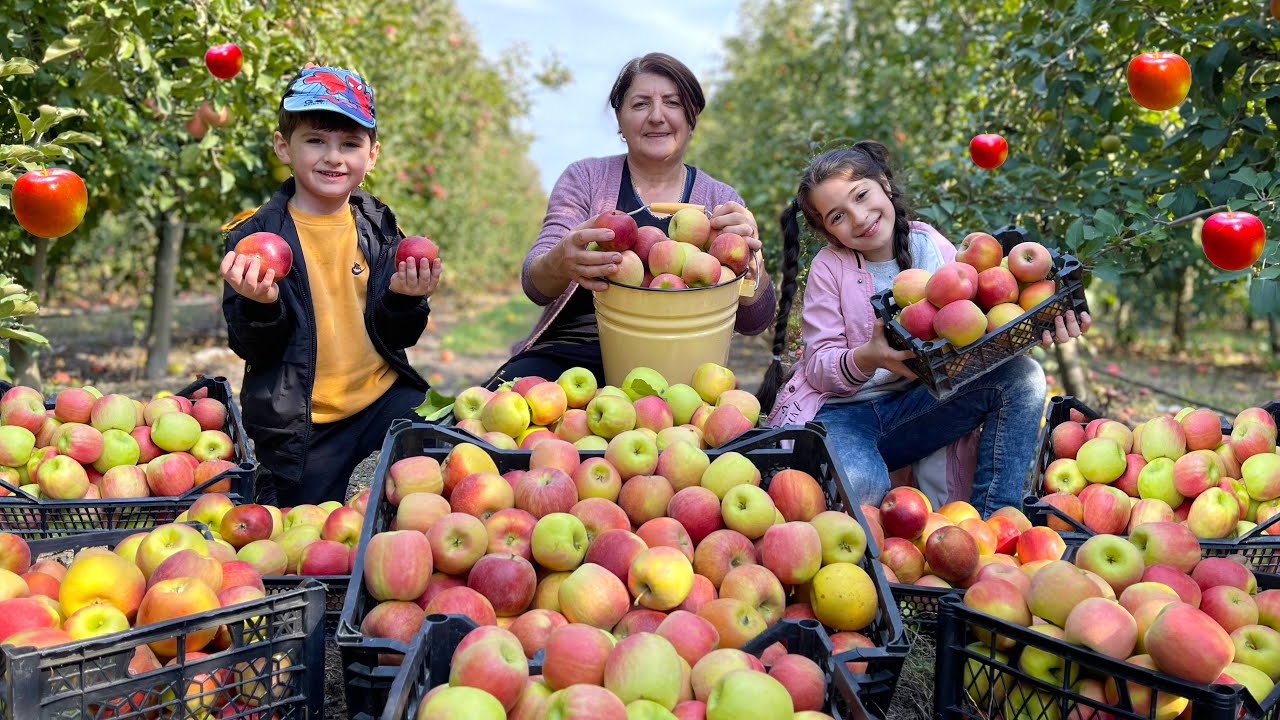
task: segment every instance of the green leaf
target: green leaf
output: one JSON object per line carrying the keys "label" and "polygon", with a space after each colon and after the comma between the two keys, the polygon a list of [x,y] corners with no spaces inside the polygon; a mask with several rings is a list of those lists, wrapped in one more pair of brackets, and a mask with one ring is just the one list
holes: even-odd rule
{"label": "green leaf", "polygon": [[427,393],[422,404],[415,409],[416,414],[429,421],[439,421],[448,415],[452,410],[455,398],[451,396],[446,396],[431,387]]}
{"label": "green leaf", "polygon": [[40,162],[44,157],[39,149],[24,145],[0,145],[0,164],[32,162]]}
{"label": "green leaf", "polygon": [[1280,282],[1272,280],[1262,280],[1254,279],[1250,281],[1249,296],[1250,308],[1255,315],[1262,316],[1275,315],[1280,316]]}
{"label": "green leaf", "polygon": [[1252,271],[1251,267],[1246,269],[1235,271],[1226,271],[1218,273],[1208,278],[1208,282],[1213,283],[1223,283],[1230,282],[1244,278],[1249,277]]}
{"label": "green leaf", "polygon": [[220,183],[221,181],[220,191],[223,195],[229,192],[235,187],[236,177],[234,173],[226,169],[222,169],[220,175]]}
{"label": "green leaf", "polygon": [[18,57],[8,59],[0,62],[0,79],[7,77],[18,75],[26,75],[35,73],[39,65],[30,60],[25,58]]}
{"label": "green leaf", "polygon": [[37,133],[43,133],[50,128],[66,119],[73,117],[82,117],[87,116],[87,112],[81,109],[65,107],[56,107],[42,104],[39,108],[40,115],[34,124],[34,128]]}
{"label": "green leaf", "polygon": [[23,142],[29,142],[35,135],[35,131],[32,122],[29,117],[20,111],[20,107],[16,99],[12,97],[8,99],[17,119]]}
{"label": "green leaf", "polygon": [[78,131],[66,131],[58,134],[55,139],[58,144],[63,145],[85,143],[95,145],[101,145],[101,139],[96,135]]}
{"label": "green leaf", "polygon": [[1229,178],[1245,185],[1255,188],[1259,187],[1258,177],[1257,173],[1251,168],[1247,167],[1242,168],[1231,174]]}
{"label": "green leaf", "polygon": [[1212,149],[1225,142],[1230,134],[1228,130],[1208,130],[1201,135],[1201,144],[1207,149]]}
{"label": "green leaf", "polygon": [[9,327],[0,326],[0,338],[5,338],[20,341],[39,346],[48,346],[48,340],[43,336],[33,331],[25,330]]}
{"label": "green leaf", "polygon": [[1105,235],[1112,236],[1116,235],[1120,229],[1121,223],[1119,218],[1115,214],[1104,208],[1099,208],[1094,215],[1093,221]]}
{"label": "green leaf", "polygon": [[66,36],[49,45],[43,59],[43,63],[48,63],[75,52],[78,50],[81,44],[81,39],[76,37]]}
{"label": "green leaf", "polygon": [[1077,252],[1084,239],[1084,224],[1082,219],[1076,218],[1068,227],[1065,236],[1066,247],[1072,252]]}
{"label": "green leaf", "polygon": [[1280,277],[1280,265],[1273,265],[1262,270],[1256,277],[1260,280],[1273,280]]}

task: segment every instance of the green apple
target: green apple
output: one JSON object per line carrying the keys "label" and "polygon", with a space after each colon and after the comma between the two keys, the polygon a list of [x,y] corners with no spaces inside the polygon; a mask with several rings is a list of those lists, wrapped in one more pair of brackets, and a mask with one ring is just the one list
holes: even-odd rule
{"label": "green apple", "polygon": [[1120,444],[1112,438],[1096,437],[1085,442],[1078,451],[1076,460],[1079,470],[1088,482],[1095,483],[1109,484],[1123,475],[1127,467],[1127,460]]}
{"label": "green apple", "polygon": [[1280,679],[1280,632],[1264,625],[1245,625],[1234,630],[1229,634],[1235,647],[1235,661],[1255,668],[1263,672],[1274,682]]}
{"label": "green apple", "polygon": [[791,720],[794,714],[794,705],[790,694],[780,682],[762,672],[751,670],[734,670],[721,677],[707,698],[706,720],[739,720],[744,717],[756,720]]}
{"label": "green apple", "polygon": [[168,452],[182,452],[192,449],[199,437],[201,430],[199,423],[194,417],[181,412],[167,412],[156,418],[151,427],[151,440],[155,445]]}
{"label": "green apple", "polygon": [[503,705],[494,696],[483,690],[466,686],[449,686],[423,699],[418,707],[416,717],[437,720],[505,720],[507,716]]}
{"label": "green apple", "polygon": [[1176,508],[1183,502],[1184,498],[1176,489],[1173,479],[1173,472],[1175,461],[1166,457],[1158,457],[1146,464],[1139,473],[1138,482],[1138,491],[1141,499],[1158,499],[1164,501],[1172,508]]}
{"label": "green apple", "polygon": [[[1064,687],[1074,684],[1078,678],[1079,664],[1072,662],[1070,671],[1071,677],[1064,686],[1064,677],[1067,672],[1067,661],[1056,653],[1028,645],[1023,649],[1019,661],[1019,667],[1030,675],[1057,687]],[[1029,630],[1060,640],[1065,639],[1064,631],[1056,626],[1044,624],[1030,626]]]}
{"label": "green apple", "polygon": [[704,402],[696,390],[688,384],[678,383],[667,387],[659,394],[667,402],[672,411],[674,423],[680,425],[689,423],[694,413]]}
{"label": "green apple", "polygon": [[720,455],[709,464],[701,479],[701,485],[711,490],[723,501],[730,488],[745,484],[758,486],[761,481],[760,471],[748,457],[736,452],[727,452]]}
{"label": "green apple", "polygon": [[582,367],[573,367],[564,371],[555,382],[564,388],[569,408],[581,409],[586,407],[597,391],[598,385],[593,373]]}
{"label": "green apple", "polygon": [[752,540],[760,538],[774,523],[776,516],[776,507],[767,492],[755,485],[741,484],[733,487],[725,493],[722,503],[722,517],[727,528],[738,532]]}
{"label": "green apple", "polygon": [[620,433],[634,429],[636,420],[636,412],[629,398],[625,397],[617,397],[611,394],[599,394],[586,406],[588,427],[594,435],[607,439],[611,439]]}
{"label": "green apple", "polygon": [[533,530],[531,538],[531,549],[535,560],[544,568],[554,571],[571,571],[581,564],[586,552],[588,541],[585,525],[576,517],[568,513],[551,513],[538,520]]}
{"label": "green apple", "polygon": [[138,461],[140,454],[140,448],[135,438],[128,433],[116,428],[110,428],[102,432],[103,442],[103,452],[93,464],[94,469],[104,474],[113,467],[124,465],[135,465]]}
{"label": "green apple", "polygon": [[632,369],[625,377],[621,387],[629,399],[633,401],[648,395],[661,395],[668,387],[667,381],[658,371],[643,366]]}

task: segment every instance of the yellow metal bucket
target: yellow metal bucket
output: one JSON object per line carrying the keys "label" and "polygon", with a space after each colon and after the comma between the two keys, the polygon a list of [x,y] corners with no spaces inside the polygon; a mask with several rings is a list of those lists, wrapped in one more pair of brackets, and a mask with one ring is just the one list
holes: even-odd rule
{"label": "yellow metal bucket", "polygon": [[674,290],[641,288],[610,283],[607,290],[593,293],[606,382],[620,387],[627,374],[636,367],[646,367],[656,370],[671,383],[690,383],[694,371],[699,365],[709,362],[726,365],[740,296],[754,294],[754,284],[747,281],[745,272],[737,278],[715,286]]}

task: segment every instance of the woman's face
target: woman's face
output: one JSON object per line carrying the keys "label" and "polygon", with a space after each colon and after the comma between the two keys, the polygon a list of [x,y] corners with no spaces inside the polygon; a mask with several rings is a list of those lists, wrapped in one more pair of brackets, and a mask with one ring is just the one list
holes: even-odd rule
{"label": "woman's face", "polygon": [[861,252],[868,260],[876,262],[893,259],[892,241],[896,214],[884,185],[868,177],[854,179],[835,177],[820,183],[811,192],[810,199],[822,219],[824,230],[841,245]]}
{"label": "woman's face", "polygon": [[682,160],[691,134],[683,102],[673,81],[663,75],[644,73],[636,75],[624,96],[621,106],[616,112],[620,131],[627,144],[629,154],[653,161]]}

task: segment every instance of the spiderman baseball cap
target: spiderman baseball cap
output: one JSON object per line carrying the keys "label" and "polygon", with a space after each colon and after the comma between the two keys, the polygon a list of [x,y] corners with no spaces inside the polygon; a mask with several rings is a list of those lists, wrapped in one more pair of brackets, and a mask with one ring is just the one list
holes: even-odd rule
{"label": "spiderman baseball cap", "polygon": [[292,112],[327,111],[339,113],[350,118],[362,126],[371,129],[377,127],[372,90],[355,71],[333,67],[311,67],[303,70],[289,85],[281,101],[282,109]]}

